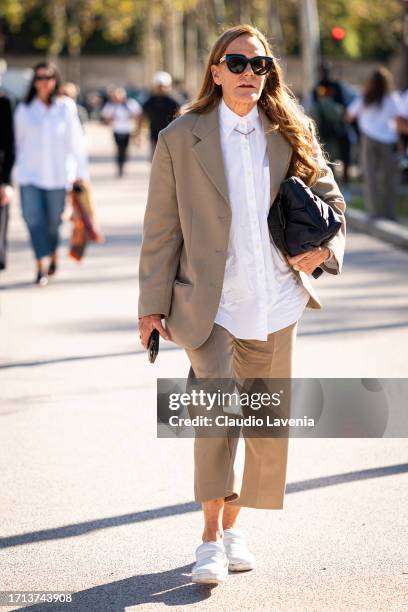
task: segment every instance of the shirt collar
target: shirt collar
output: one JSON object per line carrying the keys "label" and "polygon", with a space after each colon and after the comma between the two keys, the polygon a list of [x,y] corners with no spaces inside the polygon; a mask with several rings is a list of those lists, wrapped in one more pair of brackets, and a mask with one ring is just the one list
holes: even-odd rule
{"label": "shirt collar", "polygon": [[37,96],[35,96],[32,101],[31,105],[38,110],[42,111],[44,113],[48,111],[48,112],[53,111],[56,106],[59,106],[63,104],[63,96],[55,96],[52,101],[50,106],[48,106]]}
{"label": "shirt collar", "polygon": [[221,128],[226,136],[229,136],[234,129],[240,123],[246,124],[248,121],[258,129],[260,126],[260,119],[257,105],[254,106],[249,113],[242,117],[230,109],[222,97],[219,108],[219,116]]}

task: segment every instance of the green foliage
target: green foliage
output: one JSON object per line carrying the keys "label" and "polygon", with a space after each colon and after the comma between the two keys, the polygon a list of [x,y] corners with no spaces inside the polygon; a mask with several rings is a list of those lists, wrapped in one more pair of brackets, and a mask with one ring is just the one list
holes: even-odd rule
{"label": "green foliage", "polygon": [[36,4],[35,0],[31,1],[17,0],[0,0],[0,17],[5,19],[10,28],[10,30],[16,32],[20,27],[27,15]]}
{"label": "green foliage", "polygon": [[[337,0],[318,0],[318,4],[321,27],[321,38],[324,55],[339,56],[344,56],[357,59],[371,59],[384,60],[397,50],[401,40],[403,21],[403,3],[399,0]],[[332,40],[330,33],[333,26],[342,26],[346,31],[346,38],[339,44]]]}
{"label": "green foliage", "polygon": [[[148,7],[158,16],[170,8],[185,11],[197,7],[201,22],[207,19],[208,25],[203,29],[210,38],[216,35],[215,5],[222,8],[226,25],[234,24],[236,16],[237,0],[31,0],[0,0],[0,17],[6,22],[8,31],[15,33],[22,27],[26,32],[33,28],[24,28],[24,24],[35,18],[43,25],[43,30],[31,38],[32,44],[38,49],[47,50],[51,47],[56,55],[66,48],[83,48],[94,33],[100,41],[106,40],[110,48],[115,45],[122,47],[128,41],[133,40],[135,33],[143,30],[143,23]],[[356,59],[371,59],[384,60],[397,50],[401,42],[403,19],[403,3],[399,0],[318,0],[322,49],[324,56],[341,56]],[[280,15],[287,54],[298,54],[302,45],[299,25],[299,12],[301,0],[240,0],[240,6],[253,23],[262,29],[266,28],[266,19],[269,3],[275,1]],[[346,31],[346,39],[340,43],[333,41],[330,34],[332,26],[342,26]],[[24,40],[23,48],[28,43]]]}

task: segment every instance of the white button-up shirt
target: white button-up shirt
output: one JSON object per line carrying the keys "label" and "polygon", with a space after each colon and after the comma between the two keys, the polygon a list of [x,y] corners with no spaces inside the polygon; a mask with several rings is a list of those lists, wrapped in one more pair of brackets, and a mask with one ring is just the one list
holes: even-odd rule
{"label": "white button-up shirt", "polygon": [[[267,340],[268,335],[293,323],[299,319],[310,297],[288,263],[271,241],[267,221],[270,204],[270,185],[269,162],[266,141],[261,119],[256,105],[246,116],[242,117],[233,112],[222,99],[219,106],[219,114],[221,145],[232,213],[232,217],[225,273],[220,303],[214,322],[224,327],[237,338]],[[247,135],[239,133],[235,128],[243,132],[256,128]]]}
{"label": "white button-up shirt", "polygon": [[17,108],[14,116],[16,141],[16,180],[21,185],[32,185],[45,189],[69,188],[72,182],[78,178],[88,178],[87,159],[84,133],[80,123],[76,106],[73,100],[64,96],[58,96],[50,106],[45,105],[39,98],[35,97],[30,104],[20,103]]}

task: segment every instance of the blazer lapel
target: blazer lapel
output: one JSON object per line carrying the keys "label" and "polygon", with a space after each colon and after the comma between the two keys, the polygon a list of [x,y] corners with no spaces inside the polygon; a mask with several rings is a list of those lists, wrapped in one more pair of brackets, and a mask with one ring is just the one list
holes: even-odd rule
{"label": "blazer lapel", "polygon": [[202,167],[229,207],[229,199],[228,188],[223,159],[221,146],[219,121],[218,114],[218,103],[209,113],[200,114],[193,128],[193,134],[201,139],[194,145],[192,149]]}
{"label": "blazer lapel", "polygon": [[[199,115],[192,131],[199,139],[192,149],[202,167],[230,209],[228,188],[221,146],[218,104],[211,111]],[[259,111],[267,143],[270,175],[270,206],[274,202],[281,183],[285,177],[289,166],[291,154],[291,147],[278,131],[269,131],[271,127],[271,122],[262,108],[258,106]]]}

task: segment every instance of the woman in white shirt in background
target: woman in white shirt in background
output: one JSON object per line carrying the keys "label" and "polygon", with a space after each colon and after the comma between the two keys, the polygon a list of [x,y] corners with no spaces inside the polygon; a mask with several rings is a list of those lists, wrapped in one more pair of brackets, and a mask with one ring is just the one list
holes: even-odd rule
{"label": "woman in white shirt in background", "polygon": [[393,91],[392,74],[384,67],[379,67],[368,78],[363,89],[362,95],[356,98],[347,108],[346,119],[351,122],[356,119],[361,133],[361,161],[365,184],[365,199],[368,212],[371,218],[384,217],[396,221],[396,214],[399,179],[397,144],[399,138],[396,120],[402,113],[399,92]]}
{"label": "woman in white shirt in background", "polygon": [[[34,75],[26,99],[18,105],[15,115],[16,161],[16,179],[20,188],[20,196],[23,217],[28,229],[36,260],[36,284],[43,286],[48,283],[48,277],[57,271],[57,249],[59,242],[59,229],[64,209],[67,190],[88,176],[85,142],[75,103],[69,97],[57,95],[60,79],[56,66],[49,62],[41,62],[34,67]],[[47,256],[51,257],[47,272],[43,269],[43,259]]]}
{"label": "woman in white shirt in background", "polygon": [[110,101],[106,103],[101,112],[101,116],[104,121],[112,125],[113,135],[117,149],[117,155],[118,177],[123,176],[124,165],[127,159],[127,155],[130,137],[133,130],[133,120],[142,114],[142,109],[136,100],[128,99],[125,89],[121,88],[115,88],[111,95]]}

